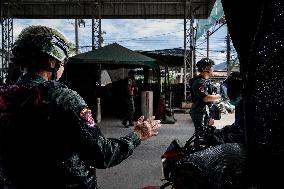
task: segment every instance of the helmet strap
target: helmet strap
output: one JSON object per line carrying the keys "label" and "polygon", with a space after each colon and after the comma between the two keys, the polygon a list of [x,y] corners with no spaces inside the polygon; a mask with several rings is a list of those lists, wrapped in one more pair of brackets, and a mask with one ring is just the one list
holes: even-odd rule
{"label": "helmet strap", "polygon": [[48,67],[47,66],[46,70],[52,73],[51,80],[56,80],[57,71],[58,71],[60,67],[60,63],[56,60],[55,61],[54,66],[53,68],[52,63],[50,63]]}
{"label": "helmet strap", "polygon": [[57,62],[55,68],[52,68],[52,75],[51,79],[54,80],[58,79],[57,78],[57,71],[59,70],[60,64],[58,63]]}

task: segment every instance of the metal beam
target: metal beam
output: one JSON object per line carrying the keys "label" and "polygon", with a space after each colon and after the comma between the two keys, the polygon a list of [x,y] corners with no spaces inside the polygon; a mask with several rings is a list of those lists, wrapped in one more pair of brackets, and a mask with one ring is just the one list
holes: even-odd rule
{"label": "metal beam", "polygon": [[5,82],[7,78],[9,65],[10,61],[10,53],[13,41],[13,20],[14,19],[10,18],[9,10],[9,6],[6,10],[2,5],[1,7],[1,14],[0,19],[2,35],[2,42],[1,40],[2,46],[1,53],[2,57],[1,68],[0,76],[1,76],[4,82]]}
{"label": "metal beam", "polygon": [[94,4],[100,4],[101,10],[101,18],[104,19],[172,19],[184,19],[184,2],[191,2],[191,8],[196,9],[195,14],[195,18],[199,19],[206,18],[209,16],[215,1],[216,0],[195,0],[191,1],[187,0],[149,0],[123,0],[125,1],[105,0],[56,0],[3,0],[6,2],[3,4],[4,8],[11,5],[10,12],[13,18],[46,18],[55,19],[59,18],[64,19],[71,18],[87,18],[92,19],[93,15],[93,10],[92,8]]}
{"label": "metal beam", "polygon": [[[93,9],[92,26],[92,50],[94,50],[100,48],[102,45],[102,38],[101,19],[101,6],[99,3],[93,5]],[[99,90],[95,90],[94,94],[93,94],[96,99],[96,106],[95,110],[96,114],[96,119],[97,123],[100,123],[101,121],[101,109],[100,98],[98,98],[98,94],[95,92]],[[102,67],[100,63],[97,67],[96,71],[97,73],[95,78],[96,84],[96,89],[98,89],[101,85],[101,73]]]}
{"label": "metal beam", "polygon": [[194,50],[195,42],[194,37],[195,39],[195,30],[193,24],[194,26],[195,11],[190,11],[195,9],[189,8],[187,6],[191,7],[190,3],[187,3],[184,10],[184,71],[184,79],[184,101],[188,100],[187,99],[187,86],[189,79],[193,77],[194,71],[194,69],[193,71],[195,54],[194,56],[195,51]]}
{"label": "metal beam", "polygon": [[92,50],[100,48],[102,45],[102,37],[101,20],[101,8],[100,4],[97,4],[93,6],[94,11],[92,19]]}
{"label": "metal beam", "polygon": [[[101,20],[101,11],[100,9],[101,7],[99,3],[92,8],[95,10],[93,15],[92,22],[92,50],[94,50],[100,48],[102,45],[102,37]],[[96,80],[96,85],[98,88],[101,84],[101,64],[99,64],[97,70],[98,72]]]}

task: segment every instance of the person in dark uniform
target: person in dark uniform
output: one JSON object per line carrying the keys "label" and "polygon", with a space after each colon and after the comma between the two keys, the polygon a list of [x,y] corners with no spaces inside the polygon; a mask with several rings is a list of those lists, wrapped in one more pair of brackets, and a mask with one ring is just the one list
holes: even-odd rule
{"label": "person in dark uniform", "polygon": [[122,138],[105,138],[100,129],[93,119],[93,113],[80,95],[57,81],[61,76],[64,69],[64,65],[69,55],[70,45],[66,38],[56,30],[45,26],[31,26],[24,29],[20,34],[12,49],[14,64],[24,69],[24,73],[15,84],[0,88],[0,177],[1,185],[7,188],[20,189],[52,189],[97,189],[96,182],[95,168],[101,169],[115,166],[130,156],[139,144],[153,135],[154,130],[160,126],[159,121],[145,121],[143,117],[140,117],[132,132]]}
{"label": "person in dark uniform", "polygon": [[221,100],[221,96],[217,94],[218,95],[212,95],[212,85],[209,79],[212,75],[213,74],[213,70],[212,65],[213,67],[214,63],[211,59],[205,58],[204,58],[197,62],[196,66],[198,70],[200,73],[194,80],[192,84],[192,98],[193,104],[190,113],[192,120],[194,124],[196,137],[197,141],[202,137],[203,137],[203,131],[204,127],[211,123],[210,122],[210,110],[212,103],[213,102]]}
{"label": "person in dark uniform", "polygon": [[[135,111],[134,96],[137,91],[137,87],[135,87],[135,71],[133,70],[129,70],[128,75],[129,76],[125,78],[126,83],[125,81],[126,86],[125,88],[126,92],[125,96],[126,108],[126,114],[122,122],[123,126],[127,128],[130,126],[134,126],[133,119]],[[128,126],[127,124],[128,122]]]}

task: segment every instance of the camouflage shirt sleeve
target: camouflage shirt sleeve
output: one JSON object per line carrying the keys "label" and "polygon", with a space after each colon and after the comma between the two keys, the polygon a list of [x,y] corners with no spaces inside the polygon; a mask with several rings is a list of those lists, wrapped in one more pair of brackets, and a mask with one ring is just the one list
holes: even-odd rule
{"label": "camouflage shirt sleeve", "polygon": [[193,85],[193,89],[194,95],[196,99],[196,100],[201,101],[203,101],[203,98],[207,96],[208,96],[208,92],[206,83],[204,79],[198,79],[194,81]]}
{"label": "camouflage shirt sleeve", "polygon": [[77,149],[80,156],[84,161],[97,168],[105,168],[117,165],[118,164],[132,154],[134,149],[141,143],[141,141],[137,134],[133,133],[133,132],[124,137],[116,139],[109,138],[105,138],[100,129],[96,124],[93,118],[92,111],[88,107],[86,103],[78,93],[67,88],[61,88],[54,91],[53,94],[53,99],[56,99],[56,104],[61,107],[64,107],[64,111],[70,111],[71,116],[74,118],[75,122],[71,124],[75,127],[75,135],[78,139],[74,138],[77,142]]}

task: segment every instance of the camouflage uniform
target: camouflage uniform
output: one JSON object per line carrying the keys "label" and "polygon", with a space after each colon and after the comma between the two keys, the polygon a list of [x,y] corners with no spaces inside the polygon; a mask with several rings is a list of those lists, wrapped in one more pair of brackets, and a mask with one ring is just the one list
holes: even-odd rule
{"label": "camouflage uniform", "polygon": [[[115,166],[132,154],[133,150],[141,143],[139,136],[133,132],[124,137],[117,139],[109,139],[105,138],[96,124],[93,118],[92,112],[79,94],[60,83],[55,81],[57,77],[57,71],[63,67],[69,56],[69,52],[72,47],[64,37],[56,30],[43,26],[31,26],[24,29],[19,36],[13,47],[12,51],[13,55],[12,60],[16,65],[26,69],[27,73],[19,78],[16,84],[0,88],[0,187],[4,182],[9,188],[18,189],[69,189],[92,189],[96,188],[96,183],[95,168],[105,168]],[[52,80],[48,81],[40,76],[37,71],[43,71],[51,73]],[[50,60],[53,59],[54,67],[51,66]]]}
{"label": "camouflage uniform", "polygon": [[203,127],[208,125],[210,118],[210,106],[213,104],[209,102],[204,102],[202,99],[207,96],[212,94],[212,85],[210,81],[211,80],[204,79],[198,76],[197,75],[198,78],[194,81],[192,86],[193,96],[193,106],[192,106],[190,114],[193,121],[197,136],[202,136]]}
{"label": "camouflage uniform", "polygon": [[40,77],[26,74],[20,78],[18,82],[14,85],[0,89],[1,100],[5,99],[10,102],[6,105],[1,101],[1,134],[6,137],[1,138],[1,152],[3,160],[4,173],[8,180],[17,188],[69,188],[92,189],[96,188],[96,183],[95,168],[105,168],[115,166],[132,154],[133,151],[141,142],[137,134],[131,133],[126,136],[119,139],[108,139],[104,137],[99,128],[95,123],[91,111],[85,102],[76,92],[57,82],[53,81],[46,81]]}

